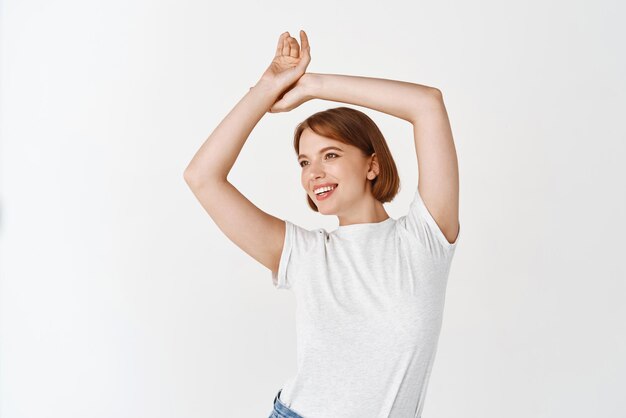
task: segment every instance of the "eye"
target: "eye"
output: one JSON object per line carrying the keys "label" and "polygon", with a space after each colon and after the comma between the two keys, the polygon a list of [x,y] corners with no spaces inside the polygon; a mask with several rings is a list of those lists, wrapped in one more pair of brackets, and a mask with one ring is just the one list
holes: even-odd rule
{"label": "eye", "polygon": [[[332,155],[334,156],[333,159],[339,156],[338,154],[334,153],[328,153],[324,155],[326,156],[324,157],[330,156],[328,155]],[[300,167],[305,167],[302,165],[308,161],[305,160],[301,160],[303,161],[299,162]]]}

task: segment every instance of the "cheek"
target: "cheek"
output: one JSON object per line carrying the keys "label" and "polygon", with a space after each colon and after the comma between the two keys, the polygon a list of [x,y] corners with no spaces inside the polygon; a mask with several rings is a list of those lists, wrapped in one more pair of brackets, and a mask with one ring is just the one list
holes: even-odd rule
{"label": "cheek", "polygon": [[337,178],[344,182],[352,182],[356,181],[358,177],[357,173],[359,173],[359,168],[349,164],[337,164],[333,169],[333,175]]}

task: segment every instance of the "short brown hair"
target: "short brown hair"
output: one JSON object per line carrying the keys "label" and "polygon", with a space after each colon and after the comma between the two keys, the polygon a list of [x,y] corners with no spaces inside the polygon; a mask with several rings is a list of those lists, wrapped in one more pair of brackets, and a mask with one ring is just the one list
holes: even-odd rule
{"label": "short brown hair", "polygon": [[[339,141],[357,147],[362,151],[364,156],[368,157],[376,153],[380,170],[378,176],[371,181],[372,193],[375,198],[382,203],[389,202],[397,195],[400,187],[400,180],[394,160],[383,134],[373,120],[363,112],[347,107],[337,107],[317,112],[298,124],[295,130],[293,144],[297,156],[299,152],[299,144],[301,135],[307,127],[319,135]],[[310,208],[318,213],[318,209],[313,200],[307,195],[307,201]]]}

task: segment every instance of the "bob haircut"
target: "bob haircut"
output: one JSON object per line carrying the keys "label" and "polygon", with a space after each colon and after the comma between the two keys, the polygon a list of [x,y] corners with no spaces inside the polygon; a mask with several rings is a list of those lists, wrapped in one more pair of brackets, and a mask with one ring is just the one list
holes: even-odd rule
{"label": "bob haircut", "polygon": [[[380,203],[391,202],[400,189],[400,180],[396,165],[383,134],[371,118],[361,111],[347,107],[337,107],[317,112],[298,124],[295,130],[293,143],[296,155],[299,155],[299,144],[301,135],[307,127],[318,135],[333,139],[358,148],[362,151],[364,158],[376,153],[380,169],[377,177],[370,181],[372,194]],[[307,195],[308,206],[317,213],[318,209],[313,200]]]}

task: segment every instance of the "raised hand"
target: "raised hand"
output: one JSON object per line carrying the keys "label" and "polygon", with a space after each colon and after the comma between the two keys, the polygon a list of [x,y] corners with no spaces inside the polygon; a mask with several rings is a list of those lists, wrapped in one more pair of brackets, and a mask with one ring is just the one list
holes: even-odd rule
{"label": "raised hand", "polygon": [[274,113],[287,112],[292,110],[305,102],[315,98],[314,89],[319,83],[315,74],[306,73],[297,80],[295,84],[281,94],[270,108],[269,112]]}
{"label": "raised hand", "polygon": [[278,41],[274,59],[261,77],[262,81],[275,85],[282,93],[287,89],[293,86],[305,72],[308,65],[311,59],[308,38],[305,32],[301,29],[300,34],[302,49],[298,44],[295,38],[291,37],[287,31],[281,34]]}

